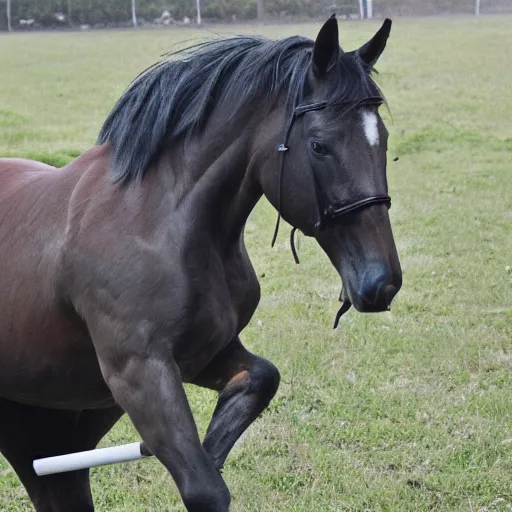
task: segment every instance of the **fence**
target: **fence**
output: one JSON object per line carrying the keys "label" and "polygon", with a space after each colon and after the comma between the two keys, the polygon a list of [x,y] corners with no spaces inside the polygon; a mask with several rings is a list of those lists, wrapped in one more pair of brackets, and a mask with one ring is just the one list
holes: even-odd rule
{"label": "fence", "polygon": [[195,22],[199,5],[203,21],[230,22],[255,19],[264,16],[270,20],[291,20],[323,17],[335,11],[340,17],[353,18],[378,16],[384,17],[460,14],[474,14],[477,9],[481,14],[512,12],[512,0],[0,0],[0,30],[7,30],[9,26],[9,18],[12,30],[30,30],[46,28],[86,27],[116,27],[151,24],[162,25],[184,24]]}

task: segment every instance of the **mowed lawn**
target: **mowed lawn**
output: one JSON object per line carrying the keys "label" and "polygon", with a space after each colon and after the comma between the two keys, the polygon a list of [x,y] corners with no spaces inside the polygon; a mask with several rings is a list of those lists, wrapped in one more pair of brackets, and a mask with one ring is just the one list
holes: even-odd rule
{"label": "mowed lawn", "polygon": [[[510,511],[512,507],[512,164],[512,16],[478,18],[396,19],[388,47],[380,62],[378,79],[390,103],[391,115],[385,114],[391,135],[388,172],[393,205],[391,215],[404,273],[404,285],[389,314],[362,315],[351,309],[334,332],[332,328],[341,283],[316,242],[300,236],[301,266],[294,265],[284,228],[276,248],[269,248],[276,213],[263,200],[247,223],[247,242],[262,285],[262,302],[242,338],[252,350],[272,360],[282,372],[282,385],[269,410],[251,428],[229,458],[223,474],[233,494],[233,511]],[[263,33],[273,38],[296,34],[315,36],[320,24],[277,26],[243,26],[202,30],[152,30],[79,33],[16,34],[0,36],[0,154],[38,158],[60,165],[94,144],[100,125],[129,81],[166,51],[195,40],[227,33]],[[97,511],[130,512],[183,510],[173,482],[159,462],[151,459],[91,470]],[[5,512],[31,511],[30,501],[6,461],[0,457],[0,511]],[[202,434],[216,402],[214,393],[190,387],[186,388]],[[368,39],[379,23],[343,22],[340,27],[342,46],[351,50]],[[126,443],[140,438],[125,417],[102,442],[102,446]]]}

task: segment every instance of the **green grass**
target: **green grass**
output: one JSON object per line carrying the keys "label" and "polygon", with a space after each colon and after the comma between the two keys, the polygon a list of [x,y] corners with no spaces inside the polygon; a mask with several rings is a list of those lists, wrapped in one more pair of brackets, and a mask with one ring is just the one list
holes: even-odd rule
{"label": "green grass", "polygon": [[[387,50],[379,65],[380,81],[390,103],[393,118],[387,117],[391,134],[389,176],[393,205],[391,215],[404,273],[404,284],[391,313],[375,315],[346,314],[337,332],[330,329],[338,305],[339,279],[316,243],[300,236],[301,267],[294,266],[284,229],[274,250],[269,247],[276,213],[263,201],[247,223],[248,246],[262,283],[263,301],[242,337],[250,348],[272,360],[282,371],[282,385],[268,412],[257,421],[229,458],[224,475],[233,494],[233,511],[503,511],[512,509],[512,274],[508,266],[512,266],[512,29],[512,17],[498,17],[396,20]],[[164,30],[58,34],[18,34],[0,37],[0,154],[26,156],[61,165],[93,144],[102,121],[129,81],[161,54],[188,39],[213,35],[202,30]],[[172,480],[155,460],[92,469],[93,490],[98,511],[169,511],[182,509]],[[0,510],[12,512],[31,510],[28,499],[6,462],[0,458]],[[202,434],[205,430],[216,399],[212,393],[191,387],[187,389]],[[342,23],[341,41],[347,50],[365,41],[377,27],[377,23]],[[272,38],[299,33],[313,37],[320,25],[229,28],[229,32],[264,32]],[[101,444],[112,445],[139,439],[127,419],[122,420]]]}

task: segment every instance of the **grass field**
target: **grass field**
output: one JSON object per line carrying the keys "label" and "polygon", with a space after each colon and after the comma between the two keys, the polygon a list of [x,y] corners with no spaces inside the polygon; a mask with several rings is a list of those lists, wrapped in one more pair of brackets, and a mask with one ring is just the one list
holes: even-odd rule
{"label": "grass field", "polygon": [[[272,360],[282,372],[282,385],[269,411],[255,423],[229,458],[224,475],[233,495],[233,511],[512,511],[512,196],[512,17],[498,17],[396,20],[387,50],[381,60],[379,81],[391,105],[392,117],[386,116],[391,135],[389,177],[393,206],[391,214],[404,273],[404,284],[391,313],[375,315],[346,314],[337,332],[330,329],[338,306],[339,281],[326,257],[312,240],[300,237],[301,267],[294,265],[283,229],[276,249],[269,248],[276,213],[263,201],[248,221],[248,245],[262,285],[262,301],[243,337],[250,349]],[[102,121],[131,78],[179,42],[215,34],[191,29],[84,33],[15,34],[0,37],[0,154],[29,156],[61,165],[93,144]],[[97,511],[130,512],[183,510],[173,482],[155,459],[91,470]],[[0,511],[5,512],[31,511],[30,504],[13,471],[0,456]],[[216,32],[262,32],[273,38],[298,33],[314,37],[319,24],[297,26],[231,27]],[[212,393],[191,387],[187,389],[201,433],[205,430],[216,399]],[[377,27],[377,23],[342,23],[341,42],[348,50],[365,41]],[[105,446],[139,439],[126,417],[102,442]]]}

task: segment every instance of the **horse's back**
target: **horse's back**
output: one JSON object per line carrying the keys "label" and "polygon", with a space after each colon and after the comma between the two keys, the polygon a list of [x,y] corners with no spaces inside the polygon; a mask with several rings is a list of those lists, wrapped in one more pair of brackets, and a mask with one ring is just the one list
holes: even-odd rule
{"label": "horse's back", "polygon": [[[37,161],[18,158],[0,158],[0,218],[1,222],[0,233],[0,252],[2,241],[15,225],[18,235],[28,235],[30,230],[39,230],[45,223],[57,196],[61,202],[63,198],[58,189],[58,179],[59,169]],[[37,223],[29,225],[26,221],[33,216],[37,219]],[[34,244],[33,238],[30,242]]]}
{"label": "horse's back", "polygon": [[1,211],[2,207],[1,203],[13,194],[14,190],[18,190],[22,187],[33,181],[35,177],[38,181],[42,175],[56,172],[56,168],[38,161],[19,158],[0,158],[0,218],[2,215]]}
{"label": "horse's back", "polygon": [[20,172],[27,171],[25,172],[36,171],[50,171],[55,170],[55,167],[49,165],[38,161],[28,159],[18,158],[0,158],[0,172]]}

